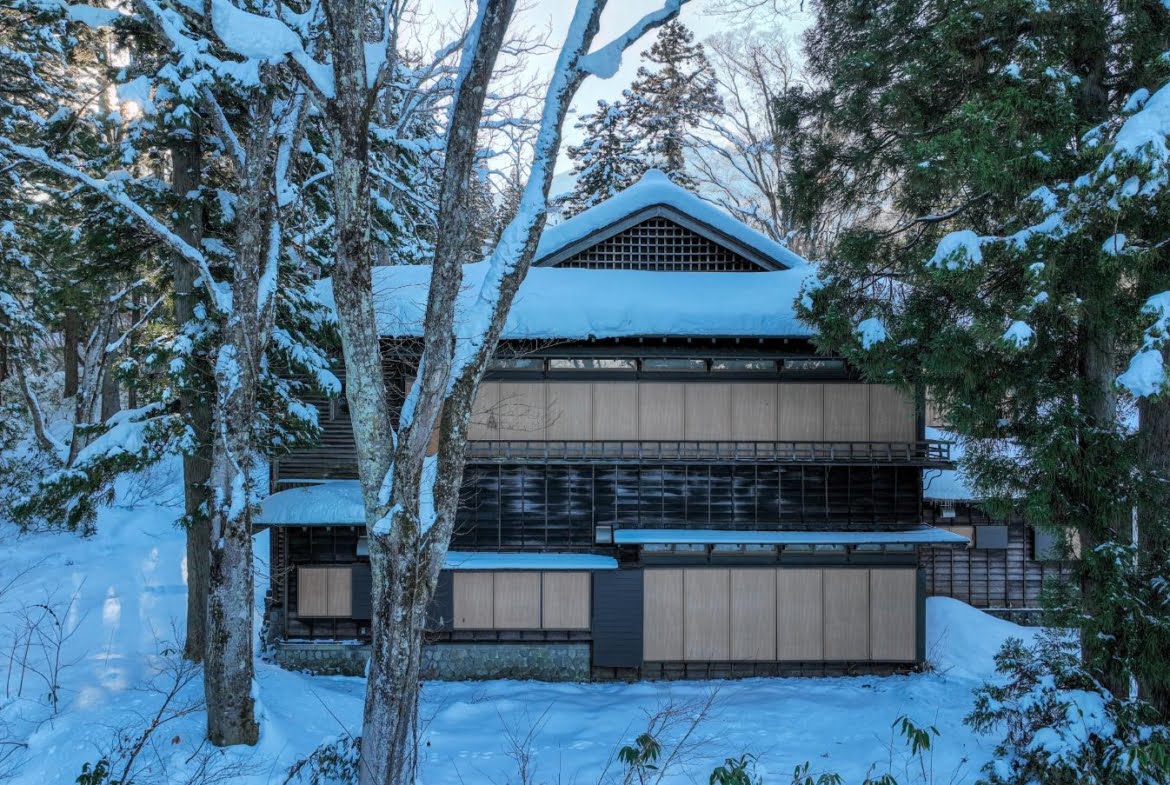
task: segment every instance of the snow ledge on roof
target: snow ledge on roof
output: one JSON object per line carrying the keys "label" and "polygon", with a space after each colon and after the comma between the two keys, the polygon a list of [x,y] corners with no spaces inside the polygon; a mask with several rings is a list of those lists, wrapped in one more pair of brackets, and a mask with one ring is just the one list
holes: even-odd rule
{"label": "snow ledge on roof", "polygon": [[578,553],[462,552],[448,552],[443,567],[449,570],[608,570],[617,569],[618,563],[616,559],[606,556]]}
{"label": "snow ledge on roof", "polygon": [[965,545],[970,543],[967,537],[945,530],[932,527],[906,531],[744,531],[669,529],[621,529],[614,532],[614,543],[619,544],[727,544],[737,545],[758,544],[793,545],[889,545],[912,544]]}

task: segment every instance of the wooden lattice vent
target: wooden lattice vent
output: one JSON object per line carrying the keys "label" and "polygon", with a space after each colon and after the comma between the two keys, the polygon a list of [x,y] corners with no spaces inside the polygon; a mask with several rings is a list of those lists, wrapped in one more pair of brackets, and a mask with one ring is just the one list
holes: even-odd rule
{"label": "wooden lattice vent", "polygon": [[671,271],[753,272],[763,269],[740,255],[668,219],[662,218],[651,218],[596,244],[561,262],[558,266],[565,267],[595,269],[623,269]]}

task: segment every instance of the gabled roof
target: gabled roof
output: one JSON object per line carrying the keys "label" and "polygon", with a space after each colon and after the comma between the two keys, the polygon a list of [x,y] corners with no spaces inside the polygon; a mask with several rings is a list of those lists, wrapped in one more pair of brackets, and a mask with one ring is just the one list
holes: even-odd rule
{"label": "gabled roof", "polygon": [[558,225],[546,228],[541,237],[534,261],[535,266],[551,266],[650,218],[663,217],[735,252],[766,270],[782,270],[806,265],[805,260],[784,246],[730,216],[718,207],[675,184],[660,170],[650,170],[636,183],[620,193]]}

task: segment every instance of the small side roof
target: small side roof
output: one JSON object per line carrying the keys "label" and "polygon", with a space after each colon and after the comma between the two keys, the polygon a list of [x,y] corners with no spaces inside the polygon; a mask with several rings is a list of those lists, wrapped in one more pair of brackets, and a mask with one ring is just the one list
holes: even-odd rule
{"label": "small side roof", "polygon": [[665,217],[694,232],[747,258],[766,270],[786,269],[805,266],[808,262],[788,248],[735,219],[713,204],[675,184],[661,171],[651,169],[635,184],[602,202],[557,225],[546,228],[541,237],[536,253],[534,266],[553,265],[593,244],[603,241],[636,224],[653,217]]}

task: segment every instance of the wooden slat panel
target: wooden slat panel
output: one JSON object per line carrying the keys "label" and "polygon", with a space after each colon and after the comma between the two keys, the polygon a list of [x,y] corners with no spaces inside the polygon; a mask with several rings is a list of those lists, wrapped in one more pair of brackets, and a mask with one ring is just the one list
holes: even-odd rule
{"label": "wooden slat panel", "polygon": [[506,382],[499,385],[500,402],[499,407],[500,439],[521,441],[542,440],[546,439],[545,428],[547,407],[545,397],[546,385],[541,382]]}
{"label": "wooden slat panel", "polygon": [[454,629],[491,629],[493,625],[493,607],[494,603],[493,574],[489,572],[454,572],[453,583]]}
{"label": "wooden slat panel", "polygon": [[590,625],[590,575],[586,572],[546,572],[542,574],[541,625],[545,629],[588,629]]}
{"label": "wooden slat panel", "polygon": [[775,570],[771,568],[742,568],[730,570],[730,660],[768,661],[776,659],[776,583]]}
{"label": "wooden slat panel", "polygon": [[870,569],[870,658],[875,661],[913,662],[916,658],[917,640],[917,569]]}
{"label": "wooden slat panel", "polygon": [[824,439],[824,384],[780,383],[777,387],[777,439],[781,441],[820,441]]}
{"label": "wooden slat panel", "polygon": [[830,661],[863,661],[869,659],[869,571],[864,569],[826,568],[823,573],[824,619],[824,658]]}
{"label": "wooden slat panel", "polygon": [[327,575],[328,589],[328,616],[347,618],[352,617],[352,572],[350,567],[330,568]]}
{"label": "wooden slat panel", "polygon": [[539,629],[541,621],[541,583],[540,572],[496,572],[494,578],[494,628],[499,629]]}
{"label": "wooden slat panel", "polygon": [[638,439],[638,385],[632,382],[593,382],[593,424],[594,438],[600,440],[627,440],[634,441]]}
{"label": "wooden slat panel", "polygon": [[683,628],[684,636],[683,659],[689,661],[727,661],[730,657],[730,596],[729,569],[684,569],[684,607]]}
{"label": "wooden slat panel", "polygon": [[849,383],[840,383],[824,385],[825,433],[824,440],[829,441],[856,441],[862,442],[870,440],[869,415],[869,385]]}
{"label": "wooden slat panel", "polygon": [[647,440],[675,441],[684,439],[684,385],[680,383],[641,383],[639,391],[639,419],[640,439]]}
{"label": "wooden slat panel", "polygon": [[330,574],[333,568],[307,567],[297,567],[297,615],[302,618],[329,617],[329,592]]}
{"label": "wooden slat panel", "polygon": [[731,387],[731,439],[749,441],[770,441],[776,438],[777,426],[777,413],[776,406],[777,392],[775,383],[749,383],[734,384]]}
{"label": "wooden slat panel", "polygon": [[729,440],[731,431],[731,385],[726,383],[686,383],[685,388],[685,438],[689,440]]}
{"label": "wooden slat panel", "polygon": [[914,403],[912,399],[899,390],[889,385],[870,385],[870,437],[872,441],[887,441],[908,442],[917,440],[917,423]]}
{"label": "wooden slat panel", "polygon": [[548,413],[547,434],[549,439],[558,440],[592,440],[593,434],[592,385],[587,382],[549,382],[546,391]]}
{"label": "wooden slat panel", "polygon": [[775,571],[776,583],[776,617],[775,628],[777,636],[776,659],[783,661],[819,661],[823,659],[823,615],[822,570],[806,568],[782,568]]}
{"label": "wooden slat panel", "polygon": [[499,418],[500,386],[498,382],[485,382],[480,383],[473,409],[472,421],[469,430],[469,438],[473,440],[492,440],[499,439]]}
{"label": "wooden slat panel", "polygon": [[643,630],[643,656],[645,661],[680,661],[683,657],[683,571],[679,569],[649,569],[644,571]]}

